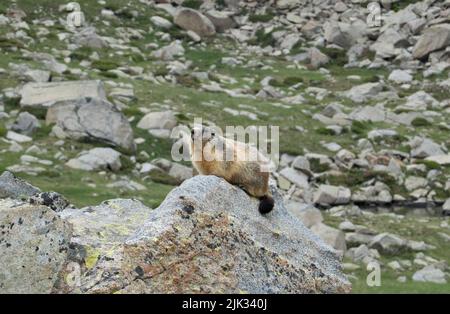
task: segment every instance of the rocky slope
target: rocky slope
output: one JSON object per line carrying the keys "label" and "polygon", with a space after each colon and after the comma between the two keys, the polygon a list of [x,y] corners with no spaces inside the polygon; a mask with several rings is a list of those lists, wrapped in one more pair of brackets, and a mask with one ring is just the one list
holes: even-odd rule
{"label": "rocky slope", "polygon": [[[450,5],[448,1],[381,1],[379,26],[368,23],[368,17],[376,12],[367,8],[367,1],[290,0],[266,1],[180,1],[133,0],[124,5],[120,0],[78,1],[84,16],[79,26],[67,25],[67,16],[77,12],[65,1],[39,2],[28,0],[2,1],[0,10],[0,171],[9,170],[42,189],[61,193],[80,209],[113,198],[136,198],[148,207],[156,208],[173,188],[193,176],[191,164],[171,161],[171,132],[175,126],[190,125],[197,116],[209,125],[280,125],[280,162],[273,176],[289,210],[329,244],[344,254],[344,264],[356,291],[448,291],[449,231],[450,187],[449,133]],[[381,264],[384,282],[381,288],[368,288],[365,283],[367,263],[375,260]],[[0,186],[0,195],[16,188]],[[385,249],[384,242],[392,244],[395,249]],[[23,190],[26,196],[35,190]]]}

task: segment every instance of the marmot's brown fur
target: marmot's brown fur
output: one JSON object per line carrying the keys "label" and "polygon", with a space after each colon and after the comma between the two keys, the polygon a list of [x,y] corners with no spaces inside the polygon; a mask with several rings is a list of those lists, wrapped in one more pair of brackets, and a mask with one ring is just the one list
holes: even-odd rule
{"label": "marmot's brown fur", "polygon": [[[190,143],[192,164],[197,169],[200,174],[207,175],[214,175],[223,178],[230,183],[240,187],[250,195],[256,197],[260,200],[259,210],[262,215],[268,213],[274,208],[274,202],[269,190],[269,174],[268,169],[269,161],[254,147],[244,143],[225,138],[215,133],[213,129],[208,127],[200,127],[192,129]],[[232,156],[232,158],[227,158],[227,156]],[[267,170],[262,168],[267,166]]]}

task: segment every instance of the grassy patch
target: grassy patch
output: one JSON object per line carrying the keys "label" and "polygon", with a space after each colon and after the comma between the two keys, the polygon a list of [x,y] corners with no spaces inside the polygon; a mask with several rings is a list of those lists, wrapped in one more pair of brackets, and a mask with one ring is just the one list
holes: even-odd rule
{"label": "grassy patch", "polygon": [[275,16],[274,12],[270,10],[269,10],[264,14],[253,14],[249,15],[249,21],[253,23],[261,22],[262,23],[266,23],[272,20]]}
{"label": "grassy patch", "polygon": [[417,127],[422,127],[429,126],[431,123],[426,119],[422,117],[416,117],[411,123],[412,126]]}
{"label": "grassy patch", "polygon": [[256,31],[254,38],[253,37],[250,41],[249,39],[249,44],[254,45],[258,45],[262,47],[273,46],[274,46],[276,41],[275,40],[273,36],[273,31],[271,32],[266,33],[264,29],[262,28],[261,28]]}
{"label": "grassy patch", "polygon": [[182,2],[182,6],[185,7],[198,10],[202,4],[203,1],[199,0],[186,0]]}

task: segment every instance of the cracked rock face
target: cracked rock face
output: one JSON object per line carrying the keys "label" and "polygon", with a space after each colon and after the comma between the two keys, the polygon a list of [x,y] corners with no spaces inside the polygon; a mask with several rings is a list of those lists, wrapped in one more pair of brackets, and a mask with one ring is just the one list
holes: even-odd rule
{"label": "cracked rock face", "polygon": [[0,293],[50,293],[58,274],[62,267],[67,255],[69,241],[71,236],[71,229],[68,223],[59,218],[55,212],[46,206],[26,204],[20,201],[8,199],[0,200]]}
{"label": "cracked rock face", "polygon": [[134,140],[133,131],[126,117],[111,104],[104,100],[93,98],[79,98],[78,100],[61,102],[56,104],[48,109],[46,119],[46,124],[56,123],[66,134],[75,139],[79,140],[86,139],[100,142],[119,147],[128,151],[133,152],[137,149]]}
{"label": "cracked rock face", "polygon": [[[148,293],[319,293],[350,292],[350,284],[341,272],[337,253],[313,234],[286,210],[279,195],[275,192],[276,208],[268,216],[261,216],[258,212],[258,200],[252,198],[240,189],[215,176],[198,176],[188,180],[170,193],[160,207],[151,211],[138,201],[124,200],[113,200],[94,208],[86,208],[81,211],[67,210],[61,214],[73,224],[75,236],[72,241],[79,249],[76,255],[82,271],[79,286],[73,287],[62,281],[55,292]],[[59,278],[66,278],[64,271]]]}

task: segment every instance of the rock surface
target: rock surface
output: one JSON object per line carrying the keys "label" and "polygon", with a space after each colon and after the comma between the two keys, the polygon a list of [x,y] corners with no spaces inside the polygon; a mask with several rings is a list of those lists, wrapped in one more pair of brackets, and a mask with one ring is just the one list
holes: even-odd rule
{"label": "rock surface", "polygon": [[[61,214],[74,224],[75,236],[73,240],[92,252],[81,258],[82,268],[81,286],[75,289],[69,285],[60,282],[59,290],[68,292],[177,293],[234,293],[238,292],[259,293],[290,293],[350,292],[350,285],[341,272],[339,262],[335,252],[287,212],[279,195],[275,194],[277,206],[271,214],[262,217],[257,211],[258,201],[250,197],[243,191],[214,176],[198,176],[186,181],[170,193],[160,207],[151,212],[138,202],[126,201],[105,201],[99,208],[85,209],[81,212],[66,211]],[[120,237],[113,231],[120,227]],[[98,238],[98,230],[105,236]],[[102,249],[112,245],[115,249]],[[141,226],[137,221],[145,221]]]}
{"label": "rock surface", "polygon": [[71,137],[78,140],[87,139],[92,141],[96,141],[119,147],[128,151],[134,152],[136,148],[134,141],[133,131],[126,117],[111,104],[107,101],[94,98],[81,98],[74,101],[69,101],[58,103],[48,109],[46,119],[46,124],[56,123],[63,131]]}
{"label": "rock surface", "polygon": [[60,218],[49,207],[32,205],[17,201],[0,199],[0,252],[0,293],[50,293],[67,256],[68,248],[71,232],[69,224]]}
{"label": "rock surface", "polygon": [[201,37],[206,37],[214,35],[216,33],[214,25],[206,16],[199,12],[195,10],[187,8],[183,8],[178,10],[174,18],[174,23],[180,27],[186,30],[195,32],[197,34]]}
{"label": "rock surface", "polygon": [[41,191],[36,187],[35,187],[21,179],[14,176],[11,172],[5,171],[0,176],[0,198],[10,198],[17,199],[29,197],[35,194]]}
{"label": "rock surface", "polygon": [[57,102],[75,100],[81,97],[88,97],[102,99],[106,98],[103,84],[99,81],[70,81],[66,82],[36,83],[28,83],[20,91],[22,97],[20,103],[22,107],[33,106],[33,107],[38,106],[48,107]]}

